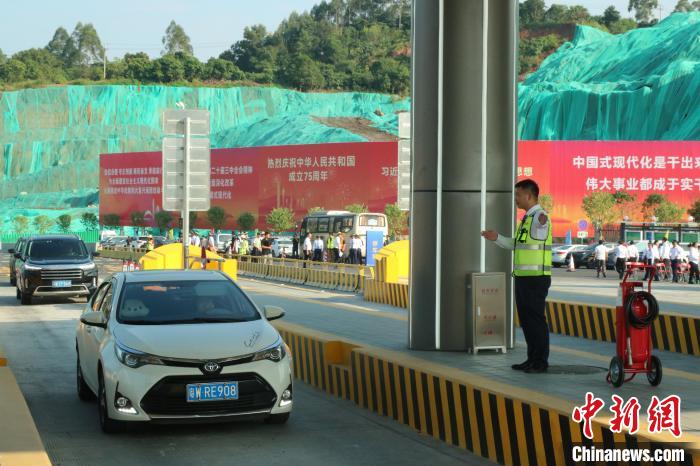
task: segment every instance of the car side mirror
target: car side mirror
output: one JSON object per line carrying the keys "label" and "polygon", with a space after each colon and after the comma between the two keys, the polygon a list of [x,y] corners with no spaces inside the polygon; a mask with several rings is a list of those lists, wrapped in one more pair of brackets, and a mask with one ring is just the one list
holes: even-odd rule
{"label": "car side mirror", "polygon": [[16,251],[12,248],[11,247],[8,251],[9,254],[14,254],[15,252]]}
{"label": "car side mirror", "polygon": [[107,324],[104,319],[104,315],[100,312],[91,311],[86,313],[81,316],[80,321],[82,323],[89,326],[102,328],[106,328]]}
{"label": "car side mirror", "polygon": [[281,308],[276,306],[267,305],[263,307],[265,316],[268,321],[278,319],[285,315],[285,311]]}
{"label": "car side mirror", "polygon": [[15,251],[14,256],[17,259],[21,259],[22,257],[21,253],[17,252],[16,253]]}
{"label": "car side mirror", "polygon": [[98,257],[100,256],[100,252],[96,251],[95,251],[91,253],[92,257]]}

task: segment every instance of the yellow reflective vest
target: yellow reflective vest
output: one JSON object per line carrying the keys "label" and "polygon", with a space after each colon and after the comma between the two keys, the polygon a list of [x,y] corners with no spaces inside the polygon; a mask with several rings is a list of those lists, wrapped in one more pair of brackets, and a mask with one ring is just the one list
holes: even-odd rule
{"label": "yellow reflective vest", "polygon": [[546,276],[551,275],[552,259],[551,248],[552,250],[552,231],[551,222],[548,218],[548,234],[546,240],[538,240],[533,238],[532,233],[532,225],[535,220],[535,216],[545,212],[541,210],[537,210],[531,215],[527,215],[521,222],[517,230],[514,242],[514,268],[513,275],[517,277],[538,276]]}

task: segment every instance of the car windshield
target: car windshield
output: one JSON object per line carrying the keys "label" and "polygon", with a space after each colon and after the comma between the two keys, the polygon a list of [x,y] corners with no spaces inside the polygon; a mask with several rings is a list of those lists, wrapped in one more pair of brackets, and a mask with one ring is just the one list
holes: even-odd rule
{"label": "car windshield", "polygon": [[62,259],[79,259],[88,257],[88,252],[83,242],[77,239],[43,239],[31,241],[28,251],[28,256],[33,259],[49,260]]}
{"label": "car windshield", "polygon": [[231,240],[232,239],[232,235],[230,234],[219,234],[219,236],[218,237],[220,242],[227,242]]}
{"label": "car windshield", "polygon": [[208,323],[245,322],[257,320],[261,318],[253,304],[236,285],[226,280],[192,280],[188,281],[159,281],[132,283],[126,284],[121,295],[117,318],[120,323],[139,325]]}

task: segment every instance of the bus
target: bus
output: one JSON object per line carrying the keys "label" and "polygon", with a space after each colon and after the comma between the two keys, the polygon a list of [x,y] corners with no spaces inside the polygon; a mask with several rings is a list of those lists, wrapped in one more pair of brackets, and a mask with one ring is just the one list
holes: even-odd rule
{"label": "bus", "polygon": [[329,235],[334,235],[341,232],[345,235],[346,243],[349,243],[350,235],[359,235],[363,242],[362,253],[362,258],[366,257],[367,231],[381,231],[384,238],[388,236],[388,222],[385,214],[381,213],[354,213],[347,211],[335,211],[331,210],[314,212],[303,219],[299,233],[300,241],[300,250],[307,234],[311,233],[314,239],[318,236],[322,238],[325,246]]}

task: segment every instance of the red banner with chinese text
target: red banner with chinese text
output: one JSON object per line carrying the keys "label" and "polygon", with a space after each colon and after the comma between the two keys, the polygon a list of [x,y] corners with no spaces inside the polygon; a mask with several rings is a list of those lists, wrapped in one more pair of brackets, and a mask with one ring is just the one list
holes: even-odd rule
{"label": "red banner with chinese text", "polygon": [[[286,207],[293,210],[297,219],[302,218],[311,206],[337,210],[354,203],[365,204],[370,211],[383,212],[386,205],[397,202],[397,142],[369,142],[365,143],[340,143],[220,149],[211,150],[211,206],[221,206],[229,216],[225,228],[237,230],[236,220],[243,212],[250,212],[257,218],[257,228],[265,228],[265,217],[274,207]],[[141,153],[105,154],[100,155],[100,217],[109,214],[119,214],[123,225],[131,225],[130,214],[135,211],[145,211],[146,226],[155,226],[154,215],[161,210],[162,201],[161,184],[161,152],[143,152]],[[197,228],[209,227],[203,212],[198,215]],[[180,213],[173,213],[173,218],[178,218]]]}
{"label": "red banner with chinese text", "polygon": [[583,230],[593,233],[592,228],[582,208],[582,198],[595,191],[625,191],[636,197],[637,210],[628,214],[630,221],[641,221],[641,205],[645,198],[652,193],[664,194],[669,200],[687,210],[700,196],[700,141],[520,141],[518,147],[518,179],[531,178],[539,184],[541,194],[551,194],[554,207],[551,215],[554,227],[554,236],[564,237],[569,230],[574,239],[584,221],[588,224]]}

